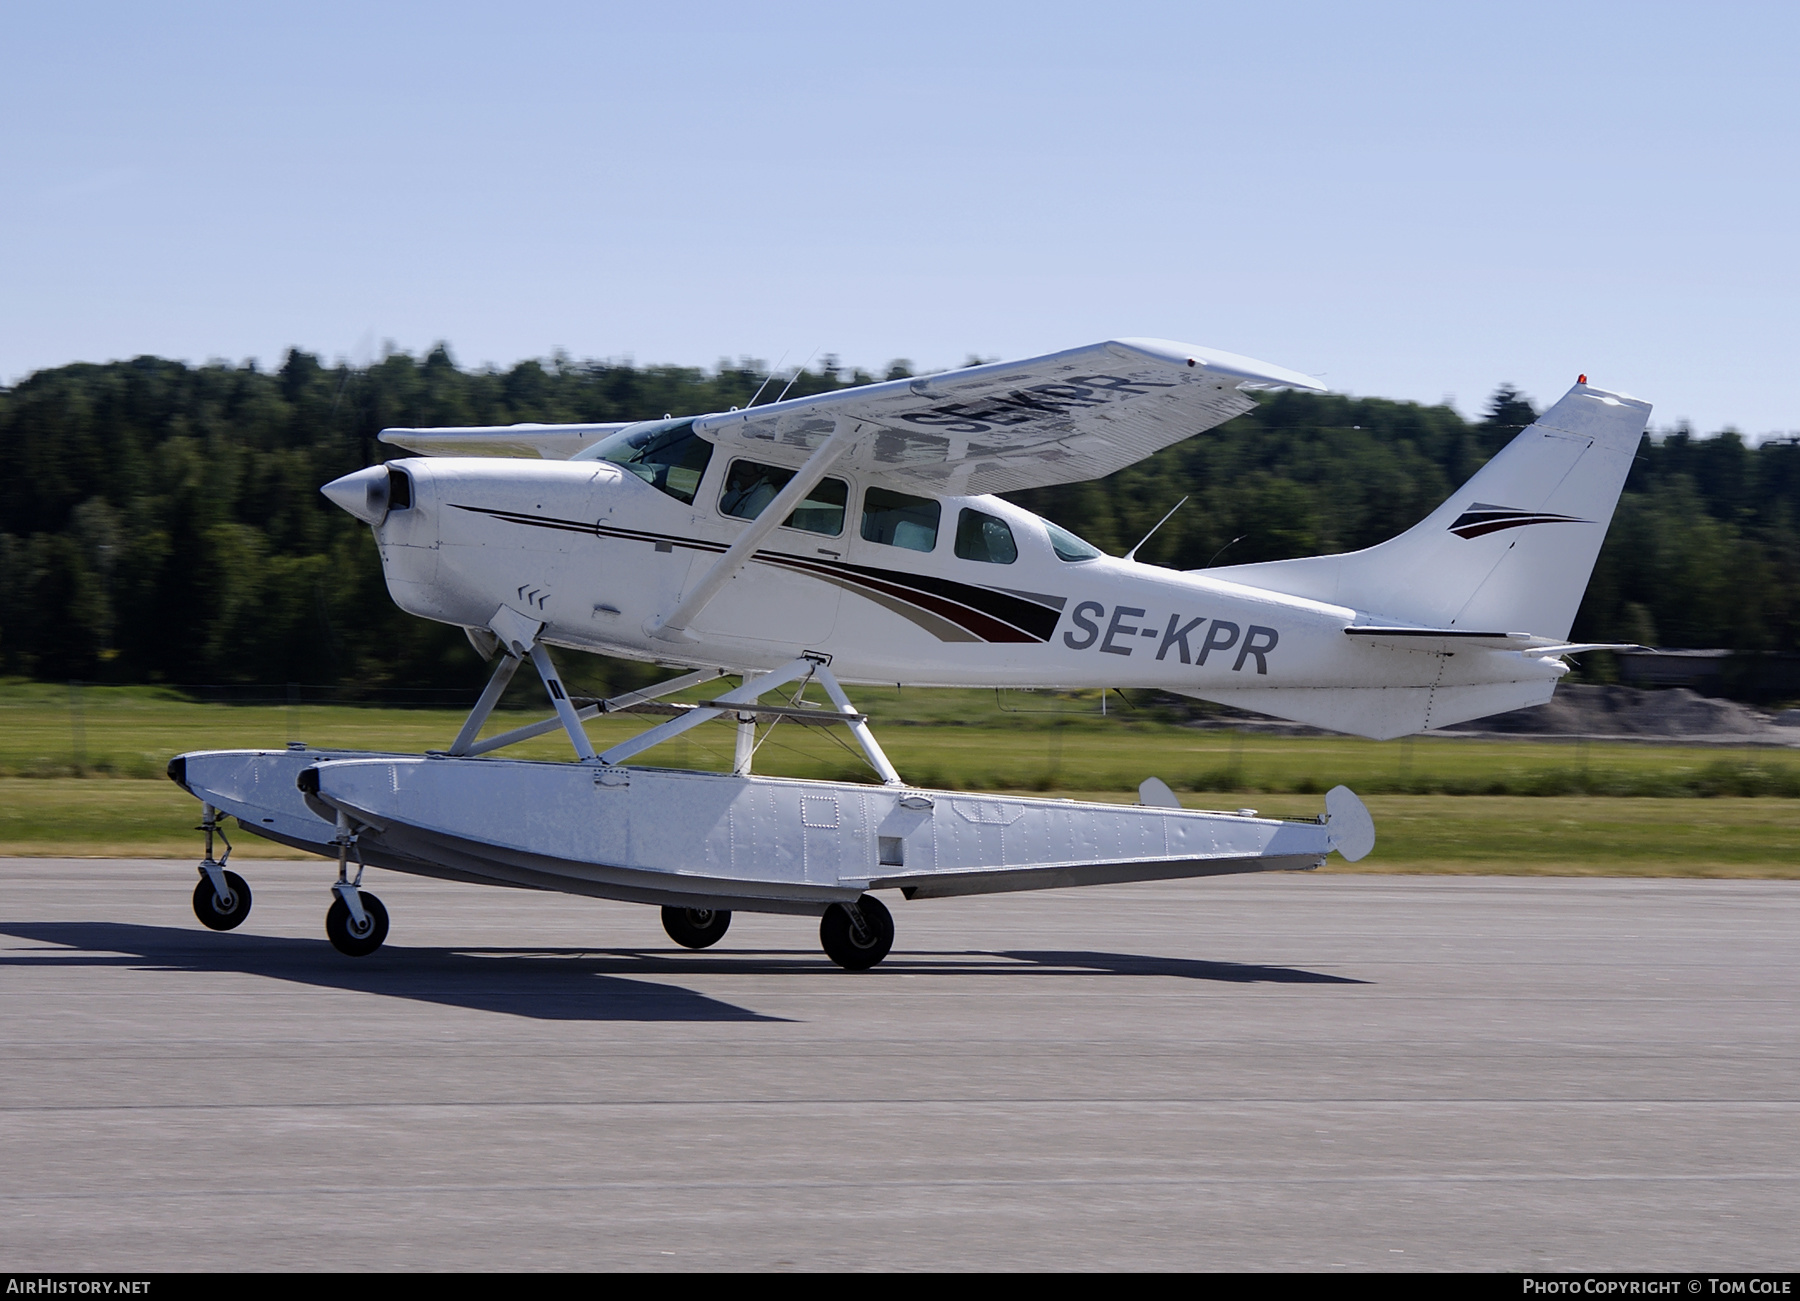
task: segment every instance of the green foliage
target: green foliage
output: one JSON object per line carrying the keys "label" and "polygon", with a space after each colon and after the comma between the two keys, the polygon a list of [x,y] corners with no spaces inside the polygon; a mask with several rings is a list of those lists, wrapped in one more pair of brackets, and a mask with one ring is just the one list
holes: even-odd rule
{"label": "green foliage", "polygon": [[[0,673],[92,681],[447,686],[475,684],[484,670],[459,631],[405,616],[389,600],[370,532],[352,525],[317,492],[322,483],[399,452],[375,440],[382,427],[640,419],[747,405],[766,376],[758,362],[722,363],[715,369],[527,361],[505,372],[460,370],[441,345],[421,360],[395,353],[365,369],[326,366],[295,350],[276,374],[220,365],[192,367],[155,358],[41,371],[0,396]],[[794,379],[794,397],[873,381],[867,373],[840,374],[834,358]],[[588,664],[574,675],[584,689],[636,683],[635,666]],[[761,399],[772,400],[786,379],[778,376]]]}
{"label": "green foliage", "polygon": [[1281,392],[1225,426],[1167,449],[1098,483],[1067,485],[1017,494],[1015,499],[1118,555],[1130,547],[1183,495],[1192,498],[1139,552],[1139,560],[1184,569],[1286,558],[1370,546],[1415,524],[1487,458],[1479,433],[1450,409],[1376,400]]}
{"label": "green foliage", "polygon": [[[1015,499],[1117,555],[1128,549],[1182,496],[1192,497],[1137,555],[1146,562],[1187,569],[1358,549],[1390,538],[1422,519],[1536,416],[1511,387],[1500,388],[1481,423],[1468,424],[1450,408],[1284,392],[1218,429],[1167,449],[1102,481],[1018,493]],[[1752,449],[1734,431],[1701,440],[1685,429],[1642,445],[1571,634],[1576,640],[1794,652],[1800,644],[1800,440],[1769,440]]]}
{"label": "green foliage", "polygon": [[[500,370],[463,371],[441,345],[422,359],[398,352],[360,370],[292,351],[276,374],[223,365],[193,367],[152,357],[38,372],[0,395],[0,672],[57,680],[473,687],[483,669],[459,632],[400,614],[387,595],[372,539],[317,493],[321,484],[396,452],[375,439],[385,426],[624,420],[748,406],[767,377],[760,362],[721,362],[713,369],[547,359]],[[1098,482],[1025,492],[1018,500],[1119,555],[1185,494],[1193,497],[1139,553],[1142,560],[1187,569],[1371,546],[1418,521],[1534,417],[1528,402],[1502,387],[1481,422],[1468,423],[1448,408],[1336,396],[1278,393],[1239,419]],[[1800,444],[1774,441],[1752,449],[1732,432],[1701,440],[1685,430],[1643,447],[1574,630],[1577,638],[1792,651],[1800,640]],[[795,377],[792,396],[872,381],[831,358]],[[603,690],[639,681],[639,667],[589,660],[569,667],[583,689]],[[897,360],[882,378],[904,378],[911,364]],[[787,380],[778,376],[759,398],[772,401]]]}
{"label": "green foliage", "polygon": [[1795,527],[1800,510],[1800,442],[1774,439],[1751,449],[1732,431],[1702,440],[1683,430],[1642,448],[1573,630],[1577,640],[1646,640],[1669,646],[1707,646],[1749,651],[1793,651],[1800,642],[1800,540]]}

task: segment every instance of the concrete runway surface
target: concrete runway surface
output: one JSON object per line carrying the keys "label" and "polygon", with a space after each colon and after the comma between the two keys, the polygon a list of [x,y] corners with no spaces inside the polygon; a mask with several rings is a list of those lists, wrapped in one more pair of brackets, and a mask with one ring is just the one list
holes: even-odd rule
{"label": "concrete runway surface", "polygon": [[341,958],[322,936],[330,864],[246,863],[255,910],[240,932],[207,933],[190,914],[193,867],[179,862],[0,860],[1,1256],[9,1270],[873,1268],[1346,1269],[1794,1269],[1800,1250],[1800,883],[1280,875],[892,905],[900,932],[894,956],[872,973],[846,974],[827,963],[811,920],[739,914],[720,949],[693,955],[667,941],[650,908],[369,874],[395,919],[388,947],[369,960]]}

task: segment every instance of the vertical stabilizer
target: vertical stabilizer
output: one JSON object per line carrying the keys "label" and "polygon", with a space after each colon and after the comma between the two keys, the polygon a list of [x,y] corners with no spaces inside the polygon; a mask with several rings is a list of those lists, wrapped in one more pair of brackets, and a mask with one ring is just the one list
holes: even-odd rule
{"label": "vertical stabilizer", "polygon": [[1372,621],[1427,627],[1522,632],[1561,639],[1567,637],[1650,414],[1650,404],[1579,383],[1420,524],[1387,542],[1358,552],[1206,570],[1207,575],[1259,588],[1350,607]]}

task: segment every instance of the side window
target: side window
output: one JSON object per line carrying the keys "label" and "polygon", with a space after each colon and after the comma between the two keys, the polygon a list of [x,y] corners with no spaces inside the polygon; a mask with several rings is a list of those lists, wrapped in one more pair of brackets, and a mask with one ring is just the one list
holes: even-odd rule
{"label": "side window", "polygon": [[585,451],[581,459],[603,460],[617,465],[687,505],[693,502],[712,453],[712,445],[694,434],[690,420],[648,422],[621,430]]}
{"label": "side window", "polygon": [[[747,519],[756,519],[794,477],[796,470],[769,466],[745,460],[732,461],[718,507],[724,515]],[[783,522],[786,527],[832,536],[842,534],[848,498],[848,484],[842,479],[824,478]]]}
{"label": "side window", "polygon": [[1075,535],[1047,520],[1042,520],[1048,532],[1054,552],[1060,560],[1067,562],[1078,562],[1101,557],[1102,553]]}
{"label": "side window", "polygon": [[935,549],[941,513],[941,503],[935,500],[872,487],[866,490],[860,534],[865,540],[925,552]]}
{"label": "side window", "polygon": [[1011,565],[1017,558],[1017,548],[1010,528],[1006,522],[998,517],[964,507],[959,516],[954,550],[957,557],[967,560]]}

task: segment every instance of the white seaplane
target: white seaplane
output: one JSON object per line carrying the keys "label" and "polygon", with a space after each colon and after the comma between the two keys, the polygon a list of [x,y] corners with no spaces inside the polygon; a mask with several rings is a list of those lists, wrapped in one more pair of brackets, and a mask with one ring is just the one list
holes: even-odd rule
{"label": "white seaplane", "polygon": [[[1547,701],[1578,650],[1567,635],[1648,418],[1648,404],[1580,382],[1418,526],[1361,552],[1182,572],[1104,555],[1065,530],[992,494],[1101,477],[1251,409],[1258,388],[1321,389],[1309,377],[1239,356],[1153,339],[1121,339],[1054,354],[693,417],[630,423],[385,430],[381,439],[417,454],[338,478],[322,492],[374,530],[391,596],[409,613],[461,626],[496,669],[461,731],[443,751],[411,756],[320,750],[190,752],[171,761],[170,776],[202,802],[206,852],[193,902],[205,925],[229,930],[249,913],[251,890],[212,850],[226,814],[257,835],[338,859],[326,933],[345,954],[373,953],[388,933],[387,911],[361,884],[365,866],[660,905],[669,936],[694,949],[717,942],[735,909],[817,915],[826,954],[846,969],[874,966],[893,944],[893,917],[871,892],[897,888],[906,899],[1317,866],[1334,850],[1353,862],[1372,850],[1375,830],[1362,802],[1339,786],[1311,821],[1183,809],[1161,781],[1146,780],[1136,807],[919,789],[901,779],[843,685],[1160,689],[1362,736],[1387,739]],[[842,725],[876,774],[873,783],[785,780],[752,772],[759,724]],[[652,688],[601,701],[570,696],[548,651],[550,646],[654,662],[683,672]],[[731,773],[671,770],[633,762],[652,747],[718,718],[738,726]],[[528,660],[543,680],[556,716],[484,739],[480,732],[514,672]],[[668,720],[597,753],[582,721],[614,711],[658,712]],[[545,764],[485,756],[561,727],[576,761]],[[691,706],[655,702],[729,673],[739,682]]]}

